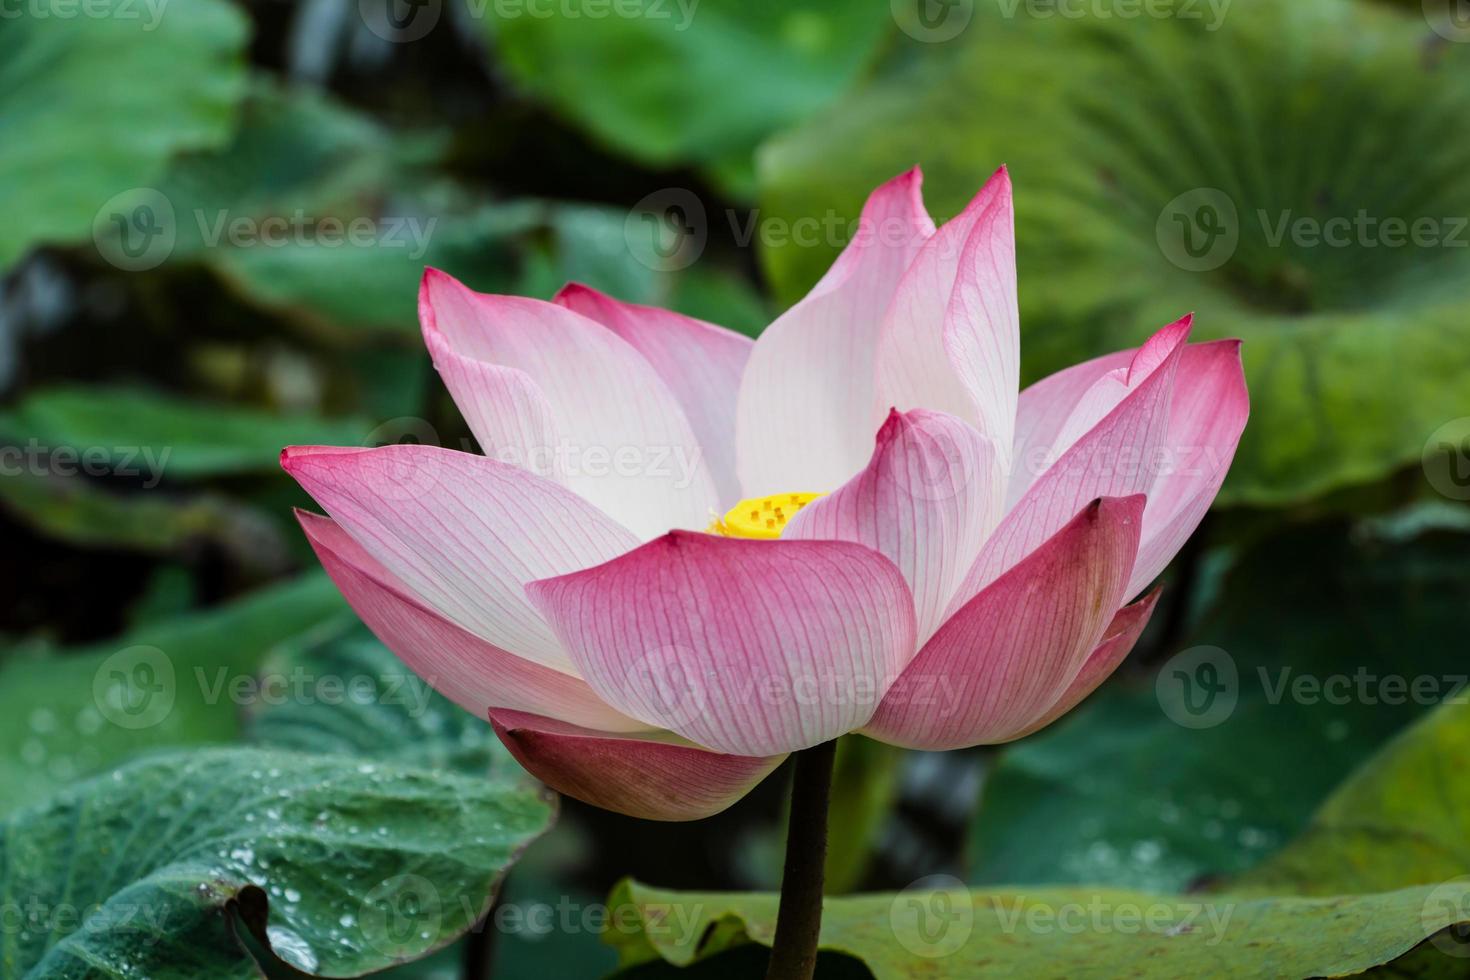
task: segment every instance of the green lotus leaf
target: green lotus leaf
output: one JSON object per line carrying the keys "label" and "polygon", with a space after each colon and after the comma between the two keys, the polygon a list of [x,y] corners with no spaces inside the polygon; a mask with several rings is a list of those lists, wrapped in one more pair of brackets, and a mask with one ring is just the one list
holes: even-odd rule
{"label": "green lotus leaf", "polygon": [[[1429,887],[1335,898],[1182,896],[1086,887],[968,890],[952,879],[921,881],[902,893],[826,899],[820,948],[860,959],[878,980],[923,977],[945,980],[988,976],[1095,978],[1170,978],[1202,976],[1322,977],[1351,975],[1396,960],[1422,942],[1470,919],[1470,905],[1454,906],[1470,897],[1470,880],[1437,893]],[[703,962],[752,942],[770,946],[775,933],[776,895],[669,892],[628,881],[619,885],[608,902],[613,910],[636,910],[641,930],[609,933],[626,967],[658,960],[681,966]]]}
{"label": "green lotus leaf", "polygon": [[1400,735],[1366,763],[1324,803],[1305,832],[1271,860],[1229,883],[1231,890],[1284,890],[1317,895],[1470,879],[1470,785],[1459,775],[1460,764],[1470,750],[1470,692],[1461,691],[1430,715]]}
{"label": "green lotus leaf", "polygon": [[613,4],[497,4],[501,16],[485,20],[500,62],[520,85],[618,151],[658,168],[693,163],[707,167],[727,186],[744,193],[751,185],[751,154],[761,138],[833,101],[861,70],[891,22],[886,6],[859,0],[622,0]]}
{"label": "green lotus leaf", "polygon": [[0,817],[42,798],[71,781],[114,766],[136,752],[162,747],[227,742],[239,736],[241,726],[237,691],[257,691],[257,671],[272,647],[352,614],[324,573],[316,573],[255,592],[228,604],[138,627],[111,641],[51,652],[15,651],[0,664]]}
{"label": "green lotus leaf", "polygon": [[[1183,0],[1137,6],[1140,17],[1097,17],[1092,7],[1017,0],[978,0],[965,29],[946,43],[913,42],[895,51],[876,78],[823,117],[764,146],[760,170],[766,221],[856,213],[870,187],[917,162],[925,167],[927,199],[937,217],[955,214],[999,163],[1009,162],[1015,183],[1025,377],[1030,381],[1089,356],[1136,345],[1161,325],[1192,309],[1198,313],[1196,339],[1242,337],[1253,415],[1221,500],[1279,505],[1375,478],[1417,458],[1433,432],[1462,413],[1470,362],[1470,129],[1470,45],[1448,43],[1420,16],[1356,0],[1267,0],[1226,6]],[[764,263],[783,298],[790,302],[815,281],[842,242],[766,249]]]}
{"label": "green lotus leaf", "polygon": [[261,664],[260,676],[280,679],[280,691],[247,707],[246,737],[253,743],[285,750],[359,756],[424,769],[516,780],[526,776],[497,738],[488,722],[455,705],[414,673],[357,621],[334,620],[330,626],[273,648]]}
{"label": "green lotus leaf", "polygon": [[117,475],[138,481],[147,490],[163,481],[277,471],[281,446],[295,444],[361,445],[372,436],[372,424],[362,419],[331,419],[308,415],[286,415],[222,403],[202,402],[139,387],[64,385],[32,391],[11,411],[0,415],[0,434],[21,445],[32,444],[68,469],[109,467]]}
{"label": "green lotus leaf", "polygon": [[154,184],[175,152],[219,146],[228,138],[235,108],[245,89],[243,54],[248,32],[244,15],[224,0],[197,0],[177,5],[149,4],[120,0],[89,0],[85,7],[42,4],[8,5],[0,38],[0,214],[0,273],[37,244],[85,242],[97,227],[107,233],[115,214],[127,219],[127,209],[107,206],[132,190]]}
{"label": "green lotus leaf", "polygon": [[427,955],[475,926],[509,866],[551,823],[555,807],[536,790],[490,780],[365,762],[359,757],[310,755],[248,748],[211,748],[148,757],[73,787],[0,823],[0,903],[8,912],[0,942],[0,975],[30,980],[80,977],[257,978],[266,976],[239,938],[247,930],[279,959],[307,975],[353,977]]}
{"label": "green lotus leaf", "polygon": [[[1470,606],[1470,571],[1463,559],[1470,537],[1462,530],[1404,529],[1335,521],[1276,532],[1236,559],[1198,623],[1151,664],[1134,657],[1112,681],[1055,727],[1002,750],[986,781],[970,840],[971,883],[1083,882],[1129,888],[1181,889],[1249,870],[1304,831],[1323,802],[1369,757],[1459,689],[1465,678],[1462,636],[1465,612]],[[1338,891],[1384,891],[1399,885],[1356,882]]]}

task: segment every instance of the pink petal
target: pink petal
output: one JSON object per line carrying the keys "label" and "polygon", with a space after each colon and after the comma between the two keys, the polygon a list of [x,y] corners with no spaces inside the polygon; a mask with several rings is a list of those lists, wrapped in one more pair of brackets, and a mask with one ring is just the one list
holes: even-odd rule
{"label": "pink petal", "polygon": [[741,484],[747,498],[785,492],[823,492],[837,487],[861,469],[870,452],[872,432],[879,417],[875,411],[874,360],[882,317],[906,268],[934,228],[922,204],[920,171],[916,168],[876,188],[863,209],[857,234],[813,291],[768,327],[755,343],[740,389],[737,412],[737,460]]}
{"label": "pink petal", "polygon": [[579,678],[527,661],[483,640],[430,609],[331,519],[297,510],[297,516],[324,568],[362,621],[420,677],[461,706],[480,717],[492,707],[519,709],[553,716],[579,724],[612,731],[642,731],[648,727],[608,706]]}
{"label": "pink petal", "polygon": [[994,444],[955,417],[921,409],[902,414],[894,410],[879,431],[869,466],[838,490],[807,505],[788,525],[782,539],[837,539],[858,542],[888,557],[903,573],[915,600],[920,644],[937,629],[952,594],[999,517],[1003,490]]}
{"label": "pink petal", "polygon": [[623,302],[575,282],[564,287],[553,301],[605,325],[639,352],[650,363],[679,402],[692,427],[715,482],[722,508],[733,506],[741,497],[735,466],[735,412],[740,381],[753,344],[752,339],[712,324],[662,309]]}
{"label": "pink petal", "polygon": [[435,611],[499,648],[566,673],[575,673],[568,656],[523,593],[525,582],[596,565],[637,545],[637,537],[569,490],[518,468],[480,456],[427,446],[392,445],[374,449],[291,447],[282,452],[282,464],[326,511],[371,555]]}
{"label": "pink petal", "polygon": [[1099,644],[1122,599],[1137,547],[1145,499],[1139,496],[1095,500],[1052,537],[959,610],[923,648],[885,698],[865,732],[884,741],[910,748],[946,750],[1007,740],[1044,714],[1067,690],[1091,651]]}
{"label": "pink petal", "polygon": [[1148,492],[1149,503],[1144,516],[1142,541],[1129,589],[1130,596],[1144,589],[1164,568],[1198,526],[1218,492],[1232,460],[1249,413],[1249,399],[1237,341],[1230,340],[1189,346],[1182,354],[1176,380],[1167,439],[1168,464]]}
{"label": "pink petal", "polygon": [[1071,445],[1074,440],[1064,442],[1061,437],[1082,398],[1105,376],[1120,369],[1126,372],[1137,353],[1136,348],[1113,353],[1066,368],[1035,383],[1020,392],[1014,442],[1013,466],[1008,485],[1006,507],[1011,509],[1055,458],[1059,450]]}
{"label": "pink petal", "polygon": [[[1156,478],[1168,435],[1170,403],[1177,365],[1187,341],[1191,320],[1187,317],[1163,329],[1134,355],[1129,372],[1122,380],[1125,389],[1114,406],[1061,454],[1060,458],[1041,475],[1003,519],[976,559],[950,605],[952,612],[1056,532],[1090,499],[1147,493]],[[1100,378],[1098,384],[1112,386],[1118,379],[1111,373]],[[1097,411],[1097,405],[1087,402],[1083,411]]]}
{"label": "pink petal", "polygon": [[1002,166],[961,214],[940,228],[927,243],[903,277],[883,324],[877,361],[879,407],[923,407],[942,411],[970,422],[1008,452],[1012,442],[1019,377],[1019,337],[1012,190],[1008,172]]}
{"label": "pink petal", "polygon": [[915,622],[911,596],[900,572],[888,559],[860,545],[834,541],[756,541],[674,531],[602,566],[529,584],[526,590],[568,649],[581,674],[602,698],[624,712],[716,750],[741,755],[772,755],[810,747],[863,725],[915,649]]}
{"label": "pink petal", "polygon": [[783,755],[762,758],[717,753],[663,736],[630,737],[583,728],[553,719],[515,711],[493,710],[488,714],[498,736],[520,764],[552,789],[597,807],[645,819],[667,821],[697,820],[721,812],[745,795],[781,763]]}
{"label": "pink petal", "polygon": [[542,477],[567,485],[568,479],[553,449],[559,444],[560,432],[554,409],[536,382],[524,371],[463,356],[455,351],[443,334],[436,331],[425,331],[424,338],[433,363],[486,455],[520,467]]}
{"label": "pink petal", "polygon": [[[616,333],[565,307],[533,299],[475,293],[441,271],[430,269],[425,273],[420,296],[420,316],[427,343],[441,374],[487,455],[560,480],[646,539],[672,527],[705,528],[719,503],[711,473],[684,410],[652,365]],[[507,370],[494,371],[477,367],[474,362]]]}
{"label": "pink petal", "polygon": [[1049,726],[1078,705],[1118,668],[1131,651],[1147,625],[1156,606],[1161,591],[1156,589],[1142,599],[1119,610],[1105,632],[1103,640],[1087,659],[1082,668],[1056,703],[1040,718],[1007,740],[1018,739]]}

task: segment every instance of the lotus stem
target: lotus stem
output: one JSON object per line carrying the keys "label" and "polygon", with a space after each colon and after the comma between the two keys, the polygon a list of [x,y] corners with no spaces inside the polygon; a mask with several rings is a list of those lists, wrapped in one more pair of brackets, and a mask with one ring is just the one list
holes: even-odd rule
{"label": "lotus stem", "polygon": [[836,747],[834,740],[795,753],[795,769],[779,908],[773,945],[766,976],[767,980],[811,980],[815,971],[821,920],[830,794]]}

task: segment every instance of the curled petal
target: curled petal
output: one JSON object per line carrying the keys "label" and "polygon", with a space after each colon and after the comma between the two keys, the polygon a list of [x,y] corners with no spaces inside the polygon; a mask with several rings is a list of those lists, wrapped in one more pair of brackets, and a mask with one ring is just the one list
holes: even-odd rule
{"label": "curled petal", "polygon": [[1074,411],[1087,393],[1106,376],[1126,372],[1137,351],[1130,349],[1106,355],[1066,368],[1027,387],[1019,395],[1014,443],[1013,466],[1008,482],[1006,508],[1011,510],[1045,469],[1045,461],[1055,458],[1059,447],[1064,449],[1076,441],[1063,439],[1063,435],[1074,415]]}
{"label": "curled petal", "polygon": [[544,621],[524,597],[525,582],[598,564],[636,546],[637,538],[591,504],[565,488],[516,467],[476,455],[419,445],[392,445],[376,448],[291,447],[282,452],[282,465],[363,549],[432,609],[497,647],[569,674],[576,670]]}
{"label": "curled petal", "polygon": [[614,731],[643,731],[649,727],[607,706],[581,679],[526,660],[490,644],[430,609],[331,519],[299,510],[296,515],[321,563],[359,617],[416,674],[465,709],[480,717],[491,708],[510,708],[550,715],[583,725]]}
{"label": "curled petal", "polygon": [[519,763],[552,789],[595,806],[639,818],[664,821],[697,820],[723,811],[751,790],[784,760],[784,756],[750,757],[713,752],[666,735],[628,736],[593,730],[518,711],[493,710],[488,714],[496,733]]}
{"label": "curled petal", "polygon": [[920,644],[935,631],[952,594],[999,517],[1002,489],[995,444],[955,417],[921,409],[905,413],[893,412],[877,434],[875,451],[867,467],[841,488],[808,504],[789,524],[782,539],[835,539],[858,542],[886,556],[902,571],[915,599]]}
{"label": "curled petal", "polygon": [[1176,369],[1188,338],[1192,318],[1187,317],[1163,329],[1133,356],[1129,369],[1120,380],[1113,372],[1100,378],[1098,384],[1118,397],[1109,407],[1084,398],[1083,412],[1106,411],[1048,467],[1003,519],[974,562],[950,605],[952,612],[1056,532],[1090,499],[1147,493],[1159,473],[1159,457],[1166,444]]}
{"label": "curled petal", "polygon": [[715,482],[723,508],[733,505],[741,496],[735,465],[735,410],[740,381],[753,344],[752,339],[712,324],[663,309],[623,302],[575,282],[564,287],[552,300],[604,325],[641,353],[672,391],[689,420]]}
{"label": "curled petal", "polygon": [[907,266],[934,229],[921,201],[921,174],[916,168],[876,188],[864,207],[856,236],[810,293],[768,327],[756,341],[741,384],[737,412],[737,460],[741,484],[747,497],[794,491],[821,492],[837,487],[861,468],[869,455],[875,417],[874,360],[882,317]]}
{"label": "curled petal", "polygon": [[945,750],[1006,741],[1039,717],[1062,697],[1090,654],[1099,643],[1120,604],[1137,549],[1145,499],[1138,495],[1126,498],[1104,498],[1090,504],[1046,542],[966,604],[926,644],[887,695],[865,731],[873,737],[908,748]]}
{"label": "curled petal", "polygon": [[1165,467],[1148,492],[1149,503],[1144,516],[1142,539],[1128,594],[1137,594],[1159,574],[1197,528],[1222,485],[1249,415],[1249,400],[1237,341],[1229,340],[1189,346],[1184,350],[1178,369],[1167,437]]}
{"label": "curled petal", "polygon": [[1007,170],[1002,166],[963,211],[928,240],[904,276],[884,320],[877,357],[878,407],[931,408],[962,418],[1009,453],[1013,435],[1019,376],[1019,317],[1017,299],[1012,188]]}
{"label": "curled petal", "polygon": [[911,595],[897,567],[871,549],[841,541],[753,541],[674,531],[602,566],[529,584],[527,592],[564,643],[582,676],[603,699],[629,715],[725,753],[764,756],[810,747],[863,725],[915,649],[915,622]]}
{"label": "curled petal", "polygon": [[1142,599],[1119,610],[1105,632],[1104,638],[1084,663],[1082,668],[1058,700],[1042,717],[1030,723],[1021,731],[1006,739],[1010,741],[1031,734],[1048,726],[1076,707],[1118,668],[1131,651],[1146,627],[1157,604],[1160,593],[1157,589]]}
{"label": "curled petal", "polygon": [[425,273],[418,305],[426,342],[447,385],[486,454],[562,482],[647,539],[672,527],[704,527],[719,501],[702,450],[678,400],[645,357],[614,332],[561,305],[521,297],[480,294],[432,268]]}

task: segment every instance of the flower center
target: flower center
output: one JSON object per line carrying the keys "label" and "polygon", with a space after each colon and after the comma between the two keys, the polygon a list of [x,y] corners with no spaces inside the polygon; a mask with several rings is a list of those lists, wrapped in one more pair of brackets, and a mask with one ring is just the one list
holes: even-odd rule
{"label": "flower center", "polygon": [[709,533],[738,538],[772,540],[779,538],[791,518],[808,503],[823,495],[818,493],[790,493],[742,500],[722,517],[714,520],[708,529]]}

